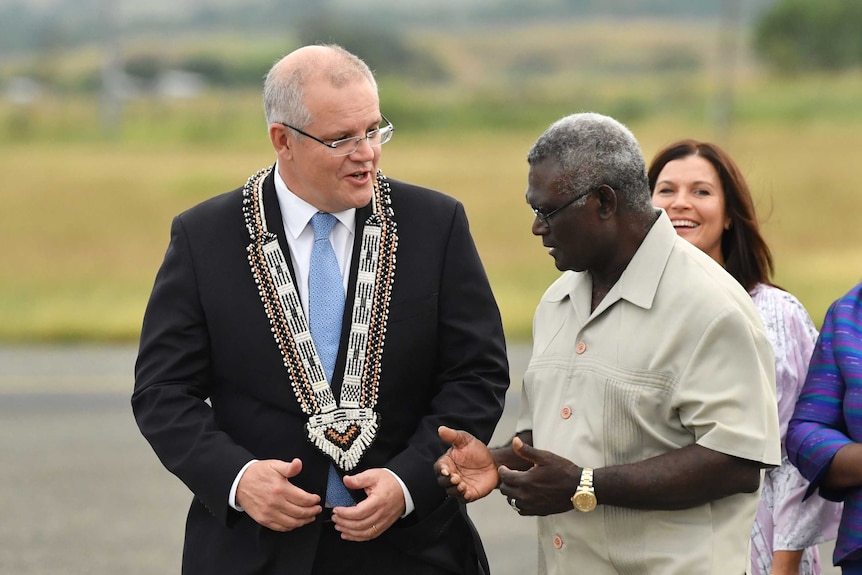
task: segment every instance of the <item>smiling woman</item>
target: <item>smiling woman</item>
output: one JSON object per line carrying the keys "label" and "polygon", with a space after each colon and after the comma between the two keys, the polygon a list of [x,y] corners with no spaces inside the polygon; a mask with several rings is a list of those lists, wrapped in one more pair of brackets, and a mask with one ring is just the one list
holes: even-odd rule
{"label": "smiling woman", "polygon": [[667,146],[656,155],[648,172],[650,186],[653,191],[653,203],[667,212],[679,234],[721,264],[749,291],[759,283],[769,283],[773,270],[772,254],[760,232],[752,197],[745,179],[734,161],[720,148],[713,144],[691,140],[685,140]]}
{"label": "smiling woman", "polygon": [[667,212],[678,234],[709,255],[724,266],[724,259],[721,248],[721,240],[724,231],[729,229],[731,220],[725,210],[725,196],[715,167],[701,156],[691,155],[667,163],[658,176],[658,181],[652,186],[654,191],[653,203]]}
{"label": "smiling woman", "polygon": [[745,179],[734,161],[719,147],[711,143],[684,140],[667,146],[657,154],[648,171],[654,204],[667,212],[678,234],[716,260],[750,293],[761,318],[774,351],[778,408],[782,446],[782,465],[767,470],[762,483],[761,500],[751,535],[752,571],[753,575],[773,575],[779,573],[818,575],[822,572],[817,544],[835,538],[841,507],[817,496],[802,501],[809,484],[790,463],[783,446],[788,423],[804,380],[817,332],[806,310],[798,300],[772,283],[773,262],[770,249],[761,235],[752,197]]}

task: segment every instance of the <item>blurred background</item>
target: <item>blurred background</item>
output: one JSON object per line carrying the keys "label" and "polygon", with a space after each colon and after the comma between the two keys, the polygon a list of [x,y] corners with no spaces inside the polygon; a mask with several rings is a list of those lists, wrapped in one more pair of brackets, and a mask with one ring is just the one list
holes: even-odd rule
{"label": "blurred background", "polygon": [[[624,121],[639,138],[647,160],[672,140],[690,136],[717,142],[735,158],[752,187],[765,235],[776,257],[776,282],[799,298],[819,326],[828,305],[862,279],[862,33],[862,2],[847,0],[589,0],[211,0],[0,0],[0,508],[0,572],[20,574],[177,573],[188,491],[162,468],[136,429],[128,406],[136,341],[147,298],[168,242],[171,217],[202,200],[242,185],[251,174],[274,162],[260,103],[263,76],[279,57],[307,43],[337,42],[365,59],[379,78],[382,111],[398,127],[380,165],[387,175],[441,190],[462,200],[500,305],[513,360],[513,386],[506,416],[511,423],[529,344],[532,313],[544,289],[558,274],[540,241],[529,234],[533,217],[524,200],[527,149],[552,121],[572,112],[597,111]],[[499,573],[529,573],[536,562],[532,524],[514,519],[503,501],[493,501],[477,515]],[[512,427],[501,424],[500,441]]]}
{"label": "blurred background", "polygon": [[612,115],[632,127],[648,158],[673,139],[695,137],[717,141],[739,162],[753,189],[766,235],[776,255],[777,282],[798,296],[819,326],[827,305],[862,278],[862,232],[859,191],[862,174],[862,3],[843,0],[581,0],[370,0],[360,3],[337,0],[0,0],[0,342],[135,341],[151,284],[166,247],[171,216],[201,200],[242,185],[250,174],[275,161],[266,134],[260,95],[263,75],[280,56],[306,43],[337,42],[363,57],[379,77],[382,109],[398,129],[380,164],[387,175],[441,189],[463,201],[499,301],[510,340],[528,340],[534,304],[557,272],[530,228],[532,216],[524,201],[527,148],[551,122],[568,113],[590,110]]}

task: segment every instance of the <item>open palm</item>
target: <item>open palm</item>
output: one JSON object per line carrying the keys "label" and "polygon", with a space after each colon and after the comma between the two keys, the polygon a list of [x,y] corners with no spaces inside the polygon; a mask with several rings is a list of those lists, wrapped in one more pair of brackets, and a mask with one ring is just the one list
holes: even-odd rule
{"label": "open palm", "polygon": [[446,488],[450,495],[457,496],[468,502],[480,499],[492,491],[498,485],[498,474],[495,460],[487,446],[467,432],[450,429],[444,426],[439,429],[439,436],[452,445],[449,449],[434,465],[438,475],[438,483]]}

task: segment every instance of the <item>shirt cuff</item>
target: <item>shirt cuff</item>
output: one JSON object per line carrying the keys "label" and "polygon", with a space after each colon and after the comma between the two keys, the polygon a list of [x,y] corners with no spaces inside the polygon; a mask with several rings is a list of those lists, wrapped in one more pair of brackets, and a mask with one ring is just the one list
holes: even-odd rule
{"label": "shirt cuff", "polygon": [[387,468],[383,468],[387,471],[396,479],[400,486],[402,490],[404,496],[405,504],[405,511],[400,517],[403,518],[407,516],[414,511],[415,507],[413,500],[406,486],[399,476],[389,469]]}
{"label": "shirt cuff", "polygon": [[240,512],[244,512],[244,510],[236,501],[236,494],[240,480],[247,469],[254,463],[259,461],[255,459],[250,461],[241,468],[236,477],[231,487],[229,494],[229,498],[228,502],[230,507]]}

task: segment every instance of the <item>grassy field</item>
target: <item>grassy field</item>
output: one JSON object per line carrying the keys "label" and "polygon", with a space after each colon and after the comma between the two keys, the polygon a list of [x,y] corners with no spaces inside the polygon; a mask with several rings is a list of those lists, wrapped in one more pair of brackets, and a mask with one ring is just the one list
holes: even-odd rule
{"label": "grassy field", "polygon": [[[436,55],[452,75],[448,83],[436,85],[381,78],[381,107],[397,126],[396,137],[384,149],[382,167],[388,175],[439,189],[462,200],[500,305],[509,338],[529,339],[532,312],[542,292],[557,274],[550,257],[530,233],[531,215],[524,201],[527,149],[549,123],[566,113],[589,109],[615,116],[631,126],[648,158],[671,141],[686,136],[718,141],[737,159],[756,196],[760,218],[777,263],[776,281],[801,299],[818,325],[829,303],[862,279],[862,221],[860,207],[862,120],[862,73],[794,78],[770,77],[742,52],[733,85],[735,120],[730,130],[715,129],[711,120],[723,76],[716,56],[717,34],[715,25],[648,21],[625,26],[603,22],[546,22],[489,30],[412,32],[413,45]],[[84,97],[49,97],[30,108],[0,103],[0,341],[135,340],[151,284],[167,245],[170,217],[204,199],[242,184],[251,173],[275,160],[266,140],[258,93],[212,93],[199,100],[167,102],[151,98],[125,104],[123,132],[104,136],[95,102]],[[97,52],[61,54],[53,69],[68,79],[99,63]],[[220,39],[220,49],[241,54],[275,51],[273,39],[260,41]],[[166,38],[159,49],[170,50],[172,40]]]}
{"label": "grassy field", "polygon": [[[0,147],[0,243],[4,248],[0,263],[0,339],[7,341],[34,340],[135,340],[148,293],[167,244],[170,219],[174,214],[210,196],[240,186],[249,175],[273,160],[265,143],[238,146],[167,146],[91,144],[86,146],[43,143]],[[803,126],[739,128],[725,145],[740,164],[755,191],[766,234],[777,259],[777,281],[799,297],[818,324],[830,302],[862,278],[862,222],[857,184],[862,178],[862,165],[858,160],[860,125],[813,125]],[[387,175],[441,189],[463,201],[502,311],[509,338],[529,338],[532,311],[544,288],[557,274],[552,261],[529,231],[532,218],[523,198],[526,176],[525,153],[543,127],[529,132],[399,135],[384,150],[382,166]],[[705,129],[662,122],[631,124],[648,158],[662,145],[679,136],[709,137]]]}

